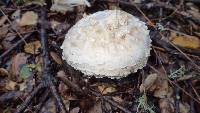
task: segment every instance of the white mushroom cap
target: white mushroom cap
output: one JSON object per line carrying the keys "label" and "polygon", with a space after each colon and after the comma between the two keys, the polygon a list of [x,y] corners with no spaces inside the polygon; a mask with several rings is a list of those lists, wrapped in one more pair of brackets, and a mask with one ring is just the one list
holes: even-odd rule
{"label": "white mushroom cap", "polygon": [[149,54],[150,56],[150,51],[151,41],[147,27],[144,22],[141,21],[137,18],[123,11],[117,10],[106,10],[104,11],[100,11],[90,15],[84,18],[79,21],[69,30],[61,47],[63,50],[63,59],[67,61],[67,63],[76,69],[79,70],[86,75],[91,76],[93,75],[97,77],[102,77],[106,76],[112,78],[120,78],[126,76],[132,72],[136,72],[137,70],[142,68],[146,65]]}

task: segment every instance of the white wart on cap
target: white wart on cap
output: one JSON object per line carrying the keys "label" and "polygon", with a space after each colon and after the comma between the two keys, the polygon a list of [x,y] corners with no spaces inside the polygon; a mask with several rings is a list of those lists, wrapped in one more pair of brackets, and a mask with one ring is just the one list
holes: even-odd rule
{"label": "white wart on cap", "polygon": [[133,72],[135,72],[139,69],[143,68],[146,65],[148,57],[150,54],[151,39],[150,38],[148,29],[144,22],[141,21],[137,18],[123,11],[119,10],[106,10],[104,11],[100,11],[83,18],[79,21],[69,30],[61,47],[63,50],[63,59],[70,65],[76,69],[81,71],[83,73],[88,76],[102,77],[119,78],[124,77]]}

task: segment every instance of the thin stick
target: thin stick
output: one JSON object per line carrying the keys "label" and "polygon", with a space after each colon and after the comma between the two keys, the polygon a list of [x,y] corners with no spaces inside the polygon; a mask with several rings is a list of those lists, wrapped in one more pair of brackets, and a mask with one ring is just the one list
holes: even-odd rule
{"label": "thin stick", "polygon": [[28,39],[33,33],[34,32],[30,33],[29,33],[24,36],[23,41],[22,39],[17,42],[11,47],[2,54],[1,53],[0,60],[0,64],[1,64],[5,56],[7,56],[7,55],[11,53],[9,52],[12,52],[14,50],[20,45],[24,43],[24,40]]}
{"label": "thin stick", "polygon": [[[200,104],[200,101],[192,96],[190,94],[177,84],[172,81],[168,78],[167,77],[159,76],[160,77],[167,80],[172,84],[177,87],[187,95],[195,101]],[[165,74],[159,71],[155,68],[152,66],[148,64],[148,66],[158,74],[163,75],[161,74]]]}
{"label": "thin stick", "polygon": [[[12,24],[12,23],[8,17],[0,7],[0,9],[1,13],[6,17],[10,25]],[[25,44],[27,44],[25,40],[24,41],[23,37],[17,30],[13,29],[21,39],[22,40],[23,40]]]}
{"label": "thin stick", "polygon": [[120,105],[116,102],[107,97],[103,96],[102,95],[87,88],[86,87],[84,91],[82,90],[81,89],[79,86],[69,80],[67,80],[69,79],[63,76],[65,75],[61,75],[59,76],[58,76],[61,81],[69,87],[76,92],[82,93],[80,94],[83,95],[87,95],[91,93],[93,95],[97,97],[99,97],[106,101],[112,105],[118,108],[122,111],[126,113],[132,113],[132,112],[125,108]]}
{"label": "thin stick", "polygon": [[45,9],[42,9],[41,12],[42,17],[41,20],[42,24],[41,22],[41,30],[40,34],[41,38],[41,42],[43,54],[44,69],[43,72],[43,79],[45,83],[47,86],[48,87],[49,87],[51,92],[55,98],[58,103],[59,106],[64,113],[67,113],[67,110],[62,99],[57,90],[54,83],[53,82],[53,78],[54,78],[50,72],[50,60],[48,50],[48,42],[46,34],[46,30],[45,25],[46,17],[47,17]]}
{"label": "thin stick", "polygon": [[38,92],[43,86],[43,84],[41,83],[31,92],[30,96],[29,94],[28,96],[24,102],[22,102],[24,103],[20,105],[20,107],[13,113],[21,113],[27,108],[31,101]]}

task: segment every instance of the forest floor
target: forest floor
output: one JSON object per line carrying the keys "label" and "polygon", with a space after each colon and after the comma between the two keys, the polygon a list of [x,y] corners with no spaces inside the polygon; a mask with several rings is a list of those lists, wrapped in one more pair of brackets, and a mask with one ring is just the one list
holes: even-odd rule
{"label": "forest floor", "polygon": [[[200,113],[200,19],[200,0],[88,0],[88,2],[81,2],[87,0],[51,0],[45,0],[16,0],[1,0],[0,3],[0,113],[80,113],[171,113]],[[88,78],[80,72],[75,70],[66,63],[62,58],[62,51],[60,47],[68,30],[79,20],[84,16],[106,9],[119,9],[127,12],[137,17],[148,25],[152,42],[152,50],[146,67],[121,79],[99,78],[92,77]],[[73,2],[77,2],[74,7]]]}

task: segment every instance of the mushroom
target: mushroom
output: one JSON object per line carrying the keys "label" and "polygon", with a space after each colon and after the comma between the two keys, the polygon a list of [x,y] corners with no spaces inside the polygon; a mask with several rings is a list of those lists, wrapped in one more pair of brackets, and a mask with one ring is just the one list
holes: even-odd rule
{"label": "mushroom", "polygon": [[125,77],[131,73],[137,72],[138,69],[142,69],[146,64],[149,56],[150,56],[151,44],[151,40],[149,35],[149,31],[147,27],[144,22],[140,21],[139,19],[132,15],[120,10],[103,10],[105,11],[100,11],[87,16],[78,21],[67,33],[64,41],[61,47],[63,50],[63,58],[66,62],[77,70],[79,70],[83,73],[88,76],[94,76],[98,78],[102,77],[117,78]]}

